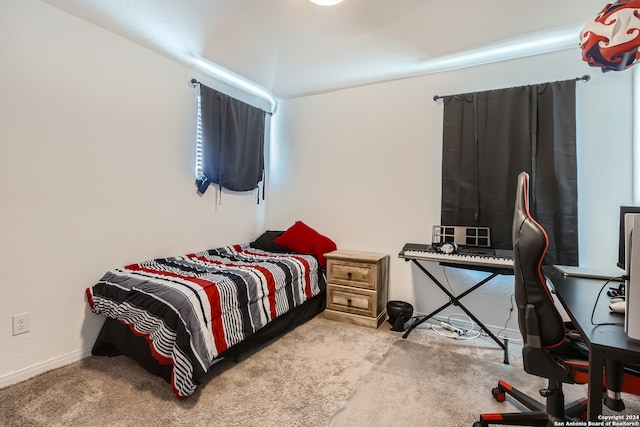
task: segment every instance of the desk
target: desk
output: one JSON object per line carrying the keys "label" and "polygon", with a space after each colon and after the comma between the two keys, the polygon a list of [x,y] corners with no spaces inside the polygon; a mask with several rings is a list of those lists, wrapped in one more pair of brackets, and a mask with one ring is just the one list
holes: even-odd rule
{"label": "desk", "polygon": [[[594,326],[591,322],[591,315],[598,293],[604,284],[606,280],[565,276],[550,266],[543,266],[543,273],[552,283],[558,298],[589,348],[588,401],[587,411],[589,420],[596,421],[602,412],[602,398],[603,370],[605,357],[626,362],[640,363],[640,341],[629,339],[626,334],[623,326],[608,325]],[[604,290],[596,307],[593,320],[594,324],[605,323],[624,323],[624,316],[610,312],[608,308],[608,297]]]}

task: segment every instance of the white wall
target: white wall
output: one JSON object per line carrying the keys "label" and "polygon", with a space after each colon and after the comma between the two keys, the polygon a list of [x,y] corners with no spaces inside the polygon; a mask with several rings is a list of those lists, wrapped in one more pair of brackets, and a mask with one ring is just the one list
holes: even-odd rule
{"label": "white wall", "polygon": [[[390,298],[410,301],[423,313],[443,301],[441,296],[414,267],[396,257],[404,242],[427,242],[439,216],[442,106],[432,101],[432,96],[571,78],[588,72],[594,77],[590,83],[578,83],[581,261],[591,265],[608,265],[615,261],[617,206],[630,201],[631,73],[601,73],[584,65],[574,51],[367,86],[283,102],[278,111],[273,132],[278,141],[270,147],[270,172],[266,207],[255,205],[255,197],[223,194],[222,205],[216,205],[213,189],[198,198],[193,182],[193,156],[195,93],[187,82],[193,77],[213,86],[220,86],[182,65],[35,0],[0,1],[0,277],[0,387],[87,355],[102,319],[88,312],[83,292],[109,268],[136,261],[249,240],[266,228],[285,228],[299,218],[335,240],[340,248],[386,252],[392,256]],[[469,303],[489,324],[502,325],[508,316],[510,282],[508,278],[482,289]],[[25,312],[31,314],[31,333],[11,336],[11,316]],[[446,275],[455,291],[460,274],[449,270]]]}
{"label": "white wall", "polygon": [[[223,193],[221,205],[216,205],[213,188],[199,198],[194,185],[193,162],[196,91],[188,83],[192,76],[213,86],[217,84],[177,63],[51,7],[37,0],[1,1],[0,7],[0,222],[0,387],[41,371],[87,355],[103,319],[88,312],[83,291],[96,282],[107,269],[154,257],[175,255],[250,240],[263,230],[263,205],[257,206],[255,194],[244,196]],[[12,315],[29,311],[31,332],[12,337]]]}
{"label": "white wall", "polygon": [[[447,300],[416,267],[396,257],[405,242],[429,243],[431,238],[431,227],[439,223],[440,212],[442,105],[433,101],[433,95],[444,95],[574,78],[589,73],[593,79],[587,83],[577,82],[579,183],[580,264],[594,266],[614,266],[617,258],[618,206],[631,200],[632,72],[603,74],[582,62],[577,48],[546,55],[372,85],[286,101],[281,106],[277,125],[278,137],[272,145],[272,167],[267,219],[272,228],[282,227],[295,219],[302,219],[336,241],[339,248],[389,253],[392,257],[389,298],[410,301],[418,312],[428,313]],[[513,287],[512,277],[503,277],[462,300],[488,324],[502,327],[509,317]],[[468,287],[470,280],[479,280],[483,274],[473,273],[466,276],[458,270],[436,271],[440,278],[458,294]],[[508,324],[509,329],[517,329],[514,317]],[[514,187],[516,183],[495,183]]]}

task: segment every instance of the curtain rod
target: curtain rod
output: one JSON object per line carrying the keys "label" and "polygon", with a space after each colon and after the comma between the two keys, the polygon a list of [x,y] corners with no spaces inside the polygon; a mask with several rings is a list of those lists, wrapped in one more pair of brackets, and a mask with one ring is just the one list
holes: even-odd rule
{"label": "curtain rod", "polygon": [[[587,82],[590,80],[590,75],[587,74],[580,77],[577,77],[573,80]],[[437,101],[443,98],[444,98],[444,96],[436,95],[433,98],[434,101]],[[193,83],[193,80],[192,81]]]}
{"label": "curtain rod", "polygon": [[[201,84],[201,82],[200,82],[194,78],[193,77],[190,81],[190,84],[195,88],[196,86]],[[260,110],[264,111],[267,115],[272,116],[273,114],[273,113],[262,109]]]}

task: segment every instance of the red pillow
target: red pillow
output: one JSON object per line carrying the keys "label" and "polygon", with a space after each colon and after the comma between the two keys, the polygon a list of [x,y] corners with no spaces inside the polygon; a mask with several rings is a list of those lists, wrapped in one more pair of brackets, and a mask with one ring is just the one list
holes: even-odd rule
{"label": "red pillow", "polygon": [[337,246],[332,240],[316,231],[312,228],[308,226],[301,221],[296,221],[293,225],[282,234],[274,239],[274,242],[290,249],[298,253],[314,255],[318,260],[321,267],[326,266],[326,260],[323,254],[336,250]]}

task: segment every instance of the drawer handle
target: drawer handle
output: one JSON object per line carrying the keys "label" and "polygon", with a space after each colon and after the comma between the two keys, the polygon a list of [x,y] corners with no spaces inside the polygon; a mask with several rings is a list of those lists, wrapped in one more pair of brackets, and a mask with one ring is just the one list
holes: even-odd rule
{"label": "drawer handle", "polygon": [[352,301],[349,297],[349,299],[347,299],[348,306],[351,306],[352,305]]}
{"label": "drawer handle", "polygon": [[347,272],[347,277],[350,281],[352,277],[352,273],[351,272]]}

